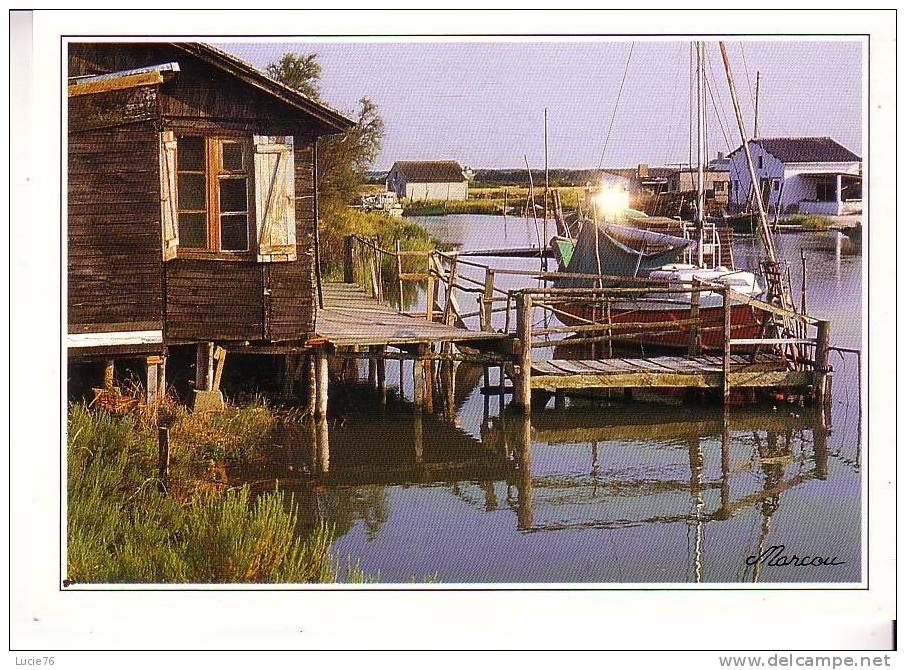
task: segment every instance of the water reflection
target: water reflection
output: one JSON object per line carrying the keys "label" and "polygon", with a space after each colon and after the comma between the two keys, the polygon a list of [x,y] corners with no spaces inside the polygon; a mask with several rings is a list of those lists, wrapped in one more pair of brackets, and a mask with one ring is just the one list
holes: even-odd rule
{"label": "water reflection", "polygon": [[[508,410],[482,421],[477,438],[439,415],[418,412],[391,391],[386,409],[366,400],[377,393],[363,384],[342,387],[349,406],[376,408],[372,411],[344,414],[340,407],[334,419],[283,426],[281,442],[298,446],[285,451],[294,472],[306,474],[283,484],[294,492],[308,523],[322,519],[336,526],[339,550],[362,559],[388,581],[435,573],[451,581],[518,581],[507,575],[512,557],[490,572],[446,572],[456,561],[450,552],[480,553],[489,533],[555,558],[551,565],[521,565],[526,581],[565,581],[552,572],[563,550],[583,534],[603,545],[611,534],[622,542],[629,532],[638,552],[644,552],[647,539],[670,527],[685,527],[689,534],[685,548],[658,557],[675,575],[666,581],[756,581],[777,579],[760,565],[746,566],[745,557],[763,552],[773,535],[773,523],[795,491],[828,480],[830,471],[826,417],[805,408],[767,413],[762,409],[679,406],[664,415],[663,408],[637,403],[603,403],[568,399],[568,406],[533,412],[532,420]],[[734,547],[708,540],[710,528],[724,524],[749,534]],[[624,581],[656,580],[643,563],[620,565]],[[833,471],[858,481],[858,463],[839,454]],[[395,563],[410,551],[418,551],[422,562],[398,574]],[[469,544],[454,548],[442,540],[443,532],[469,536]],[[835,577],[858,580],[858,556],[844,567]],[[596,566],[577,581],[608,581]],[[783,527],[803,512],[800,502],[792,502]],[[440,535],[417,542],[406,534],[422,535],[425,525]],[[832,536],[819,534],[801,539],[824,546]],[[742,571],[727,575],[731,563]]]}
{"label": "water reflection", "polygon": [[[463,364],[437,365],[433,412],[414,412],[410,368],[392,363],[386,367],[386,404],[369,384],[366,364],[349,364],[333,385],[329,420],[284,426],[279,436],[281,488],[292,491],[303,512],[300,532],[320,518],[336,525],[335,554],[360,560],[362,568],[388,582],[420,581],[430,574],[449,583],[626,582],[857,582],[861,577],[860,546],[861,456],[857,366],[841,358],[834,360],[833,404],[823,410],[784,404],[729,407],[673,400],[671,405],[619,398],[555,396],[544,408],[534,407],[530,421],[509,409],[499,370]],[[809,258],[808,311],[833,321],[833,344],[860,347],[861,259],[828,249],[822,236],[781,236],[777,249],[796,268],[803,248]],[[441,225],[465,247],[521,246],[535,238],[531,227],[512,217],[507,231],[486,216],[481,221],[447,216]],[[844,564],[808,570],[746,562],[779,543],[800,554],[839,556]],[[753,251],[745,238],[735,245],[738,263]],[[799,295],[801,278],[793,271],[793,293]]]}

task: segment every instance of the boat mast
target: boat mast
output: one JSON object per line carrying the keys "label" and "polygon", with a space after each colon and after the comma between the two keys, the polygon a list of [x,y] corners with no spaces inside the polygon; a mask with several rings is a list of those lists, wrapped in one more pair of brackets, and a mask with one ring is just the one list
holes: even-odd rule
{"label": "boat mast", "polygon": [[699,268],[704,268],[704,208],[705,202],[704,191],[704,144],[706,140],[705,133],[705,70],[704,66],[705,50],[704,42],[700,41],[696,43],[697,63],[697,137],[698,141],[697,152],[697,184],[696,217],[697,239],[697,264]]}
{"label": "boat mast", "polygon": [[753,139],[757,139],[759,134],[758,129],[759,96],[760,92],[760,71],[756,71],[755,99],[754,100],[754,118]]}
{"label": "boat mast", "polygon": [[776,252],[773,237],[768,227],[767,218],[762,197],[755,171],[748,139],[745,132],[744,122],[736,93],[725,43],[722,40],[719,44],[727,78],[728,86],[736,116],[743,149],[759,215],[759,227],[768,259],[772,264],[777,265]]}

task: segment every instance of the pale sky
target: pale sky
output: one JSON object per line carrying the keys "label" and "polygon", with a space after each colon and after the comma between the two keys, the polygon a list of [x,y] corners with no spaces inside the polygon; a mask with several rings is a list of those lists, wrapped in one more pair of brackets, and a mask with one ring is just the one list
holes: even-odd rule
{"label": "pale sky", "polygon": [[[318,53],[322,67],[321,96],[329,105],[350,114],[363,95],[374,99],[387,127],[382,149],[373,169],[388,169],[395,160],[453,159],[473,168],[524,167],[524,153],[534,169],[543,167],[543,110],[547,106],[550,167],[589,168],[598,167],[630,49],[630,42],[594,41],[403,42],[398,41],[318,42],[222,44],[217,45],[262,69],[285,52]],[[862,154],[862,43],[855,41],[770,41],[728,42],[731,64],[749,135],[752,131],[755,73],[760,70],[759,136],[830,136],[857,153]],[[629,167],[644,162],[655,166],[689,161],[689,42],[639,39],[635,42],[603,161],[604,167]],[[717,42],[710,42],[708,74],[720,114],[708,99],[710,157],[728,149],[720,120],[733,149],[740,141]]]}

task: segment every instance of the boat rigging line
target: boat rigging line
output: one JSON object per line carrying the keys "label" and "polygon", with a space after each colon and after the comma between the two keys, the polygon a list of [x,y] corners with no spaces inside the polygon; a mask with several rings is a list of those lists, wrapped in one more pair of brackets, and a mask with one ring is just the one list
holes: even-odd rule
{"label": "boat rigging line", "polygon": [[630,42],[630,46],[624,69],[619,88],[618,93],[610,119],[608,128],[599,161],[598,169],[602,168],[605,155],[613,127],[615,118],[621,99],[624,86],[634,47],[634,42]]}

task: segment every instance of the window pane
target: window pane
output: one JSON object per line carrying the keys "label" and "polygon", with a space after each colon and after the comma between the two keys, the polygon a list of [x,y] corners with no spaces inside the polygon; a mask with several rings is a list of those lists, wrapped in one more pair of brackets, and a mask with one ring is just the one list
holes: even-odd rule
{"label": "window pane", "polygon": [[243,160],[243,154],[242,147],[239,143],[231,142],[224,142],[222,145],[222,169],[232,171],[240,171],[244,169]]}
{"label": "window pane", "polygon": [[239,179],[220,179],[220,210],[222,213],[231,212],[243,212],[247,211],[247,194],[246,179],[243,178]]}
{"label": "window pane", "polygon": [[223,250],[232,251],[243,251],[249,249],[248,240],[248,222],[247,215],[243,214],[241,215],[225,215],[221,216],[221,245]]}
{"label": "window pane", "polygon": [[178,208],[181,210],[202,210],[206,209],[205,187],[205,176],[202,174],[178,174]]}
{"label": "window pane", "polygon": [[191,214],[180,213],[179,218],[179,245],[188,248],[199,249],[208,247],[207,238],[206,213]]}
{"label": "window pane", "polygon": [[178,138],[177,149],[177,156],[178,170],[193,170],[200,171],[204,170],[205,162],[205,141],[203,137],[182,136]]}

